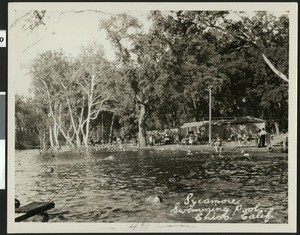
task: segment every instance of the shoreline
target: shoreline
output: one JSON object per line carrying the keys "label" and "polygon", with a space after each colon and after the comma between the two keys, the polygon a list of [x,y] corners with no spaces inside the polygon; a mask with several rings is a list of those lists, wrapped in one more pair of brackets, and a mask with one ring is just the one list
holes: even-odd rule
{"label": "shoreline", "polygon": [[[174,144],[172,145],[148,146],[146,147],[130,146],[126,146],[126,150],[143,149],[155,150],[164,151],[189,151],[194,152],[192,151],[207,153],[219,153],[221,152],[216,152],[214,146],[206,145],[178,145]],[[222,152],[220,153],[239,153],[243,152],[254,153],[262,153],[266,154],[269,153],[267,147],[245,146],[241,146],[235,147],[227,146],[225,145]],[[277,153],[286,154],[288,153],[281,152],[282,148],[280,145],[275,145],[277,146],[272,146],[273,150],[271,153]]]}
{"label": "shoreline", "polygon": [[[133,145],[129,145],[123,144],[125,150],[121,150],[117,149],[119,147],[114,145],[110,146],[106,149],[97,149],[102,147],[100,146],[90,147],[88,150],[83,147],[79,148],[74,148],[64,147],[60,150],[50,150],[52,149],[45,150],[33,149],[23,150],[19,150],[15,149],[15,152],[30,153],[40,154],[49,153],[77,152],[82,152],[86,151],[95,152],[123,152],[130,151],[147,150],[170,151],[194,151],[206,153],[220,153],[216,152],[214,146],[207,145],[181,145],[173,144],[165,145],[151,146],[141,147]],[[246,153],[244,152],[253,153],[269,153],[267,147],[247,146],[238,146],[234,147],[224,145],[222,153]],[[273,150],[271,153],[277,153],[288,154],[281,151],[283,146],[277,145],[274,146],[272,146]]]}

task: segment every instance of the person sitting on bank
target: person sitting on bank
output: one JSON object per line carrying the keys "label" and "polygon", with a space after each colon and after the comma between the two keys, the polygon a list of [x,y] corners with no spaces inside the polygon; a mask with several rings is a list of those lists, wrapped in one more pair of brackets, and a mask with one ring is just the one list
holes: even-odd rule
{"label": "person sitting on bank", "polygon": [[178,145],[180,144],[180,139],[179,135],[175,134],[173,140],[174,138],[174,144],[175,142],[177,146]]}
{"label": "person sitting on bank", "polygon": [[231,147],[236,147],[235,140],[236,142],[236,136],[233,132],[230,137],[231,145]]}
{"label": "person sitting on bank", "polygon": [[148,145],[153,146],[154,144],[153,138],[152,134],[151,134],[148,139]]}
{"label": "person sitting on bank", "polygon": [[223,148],[223,144],[222,137],[221,139],[218,135],[217,138],[213,140],[212,144],[210,145],[214,146],[215,150],[215,152],[222,152]]}
{"label": "person sitting on bank", "polygon": [[248,146],[252,145],[251,144],[251,137],[249,133],[244,133],[243,137],[244,139],[244,144]]}
{"label": "person sitting on bank", "polygon": [[185,145],[188,145],[189,141],[189,138],[188,133],[183,140]]}
{"label": "person sitting on bank", "polygon": [[189,140],[188,141],[189,145],[193,145],[194,139],[194,135],[193,134],[189,134]]}

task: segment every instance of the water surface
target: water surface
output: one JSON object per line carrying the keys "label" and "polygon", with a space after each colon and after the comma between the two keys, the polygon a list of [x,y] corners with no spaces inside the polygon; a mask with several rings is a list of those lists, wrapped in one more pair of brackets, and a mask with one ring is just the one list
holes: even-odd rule
{"label": "water surface", "polygon": [[[177,214],[170,212],[178,201],[181,205],[188,194],[193,193],[193,197],[199,199],[233,199],[240,200],[244,208],[253,207],[258,203],[266,209],[273,208],[272,216],[268,223],[287,223],[287,155],[271,153],[270,154],[254,153],[247,157],[237,153],[225,153],[223,157],[214,156],[210,153],[199,153],[195,151],[189,156],[186,151],[174,150],[145,149],[111,153],[96,152],[92,153],[66,152],[58,153],[54,155],[28,151],[16,152],[16,179],[15,192],[22,205],[35,201],[55,201],[55,208],[50,211],[50,222],[156,222],[173,223],[197,222],[191,213]],[[232,217],[230,221],[221,220],[216,222],[245,223],[264,223],[264,219],[242,219],[240,214]],[[163,199],[163,203],[152,203],[146,200],[150,195],[158,195]],[[114,156],[114,160],[104,160],[109,156]],[[48,172],[50,166],[54,169],[53,173]],[[215,222],[206,220],[205,222]]]}

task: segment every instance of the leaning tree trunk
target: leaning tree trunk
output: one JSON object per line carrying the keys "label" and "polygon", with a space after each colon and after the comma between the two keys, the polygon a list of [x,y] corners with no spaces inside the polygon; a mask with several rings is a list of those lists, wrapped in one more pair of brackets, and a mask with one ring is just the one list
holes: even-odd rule
{"label": "leaning tree trunk", "polygon": [[289,80],[286,75],[285,75],[275,68],[275,67],[266,56],[263,52],[262,55],[262,56],[264,60],[272,71],[278,76],[286,82],[289,82]]}
{"label": "leaning tree trunk", "polygon": [[279,125],[276,121],[274,124],[275,125],[275,129],[276,135],[279,135],[280,134]]}
{"label": "leaning tree trunk", "polygon": [[[54,114],[54,112],[52,108],[52,105],[50,93],[47,85],[44,80],[41,80],[45,86],[47,95],[48,97],[48,103],[49,107],[50,115],[53,119],[53,121],[56,126],[67,142],[67,143],[69,146],[73,146],[72,140],[64,131],[61,125],[61,123],[59,123],[59,120],[57,120]],[[60,120],[61,115],[61,111],[60,109],[59,118]]]}
{"label": "leaning tree trunk", "polygon": [[138,138],[139,140],[139,147],[146,147],[146,137],[145,120],[146,108],[144,104],[140,104],[140,108],[139,123],[138,122],[139,128]]}

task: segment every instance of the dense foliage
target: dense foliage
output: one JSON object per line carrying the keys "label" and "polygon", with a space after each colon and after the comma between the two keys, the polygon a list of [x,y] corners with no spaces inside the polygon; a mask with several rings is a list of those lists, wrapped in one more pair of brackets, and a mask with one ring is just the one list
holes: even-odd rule
{"label": "dense foliage", "polygon": [[[258,12],[251,18],[242,13],[198,11],[186,11],[166,12],[152,11],[149,16],[152,24],[149,30],[145,30],[135,17],[124,14],[115,15],[108,19],[100,22],[100,28],[104,29],[116,52],[116,60],[113,64],[107,60],[100,44],[94,43],[82,48],[82,53],[76,58],[69,58],[61,51],[47,51],[40,54],[32,63],[31,72],[33,80],[33,91],[35,95],[33,100],[25,100],[17,97],[16,108],[17,146],[28,144],[24,136],[42,136],[33,139],[36,145],[58,147],[61,141],[71,146],[88,146],[89,139],[94,138],[109,142],[117,135],[123,138],[138,138],[141,146],[145,145],[146,130],[175,128],[190,120],[198,121],[208,117],[209,87],[212,91],[213,117],[252,116],[265,119],[280,128],[286,128],[288,121],[288,84],[289,22],[287,16],[276,17],[264,12]],[[237,14],[240,19],[234,20],[230,14]],[[102,133],[95,135],[95,129]],[[39,122],[30,122],[37,118]]]}

